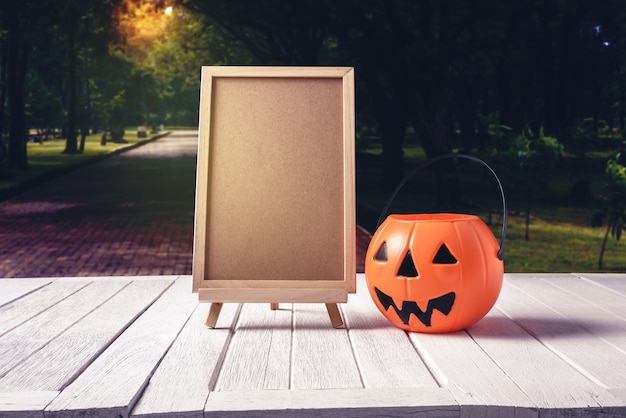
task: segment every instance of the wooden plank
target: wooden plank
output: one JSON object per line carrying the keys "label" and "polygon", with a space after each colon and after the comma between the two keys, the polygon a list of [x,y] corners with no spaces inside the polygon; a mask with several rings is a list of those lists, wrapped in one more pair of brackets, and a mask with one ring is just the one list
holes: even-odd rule
{"label": "wooden plank", "polygon": [[53,400],[46,410],[46,417],[99,416],[127,416],[160,361],[197,305],[196,297],[191,293],[191,276],[182,276],[105,350],[102,354]]}
{"label": "wooden plank", "polygon": [[622,295],[626,295],[626,274],[619,274],[597,273],[596,274],[590,273],[574,273],[575,276],[581,277],[612,289],[621,293]]}
{"label": "wooden plank", "polygon": [[244,304],[216,386],[216,391],[244,391],[262,389],[289,389],[290,383],[290,369],[292,338],[292,304],[283,303],[278,310],[271,310],[267,304]]}
{"label": "wooden plank", "polygon": [[0,308],[0,336],[19,325],[25,322],[81,289],[89,284],[88,282],[63,281],[59,280],[41,288],[11,303],[6,304]]}
{"label": "wooden plank", "polygon": [[[469,330],[471,336],[485,352],[515,383],[538,406],[541,413],[549,409],[552,414],[574,415],[584,410],[586,414],[599,414],[606,406],[619,405],[620,401],[605,390],[588,379],[577,371],[497,309],[493,309],[487,317],[480,321]],[[513,297],[524,299],[525,295],[517,293]],[[504,299],[497,304],[507,306]],[[510,291],[510,287],[505,286],[503,292]]]}
{"label": "wooden plank", "polygon": [[356,294],[350,295],[348,304],[342,307],[348,333],[365,387],[370,388],[389,388],[393,387],[408,388],[414,388],[418,387],[431,388],[438,387],[437,383],[428,369],[425,365],[404,331],[392,325],[377,309],[367,291],[366,284],[362,277],[358,277],[357,287],[361,290]]}
{"label": "wooden plank", "polygon": [[39,418],[43,417],[43,410],[58,393],[57,391],[44,391],[40,392],[0,392],[0,418]]}
{"label": "wooden plank", "polygon": [[338,416],[359,418],[378,417],[459,417],[459,407],[449,392],[441,388],[380,388],[376,389],[295,390],[289,391],[214,392],[210,394],[206,409],[206,416],[214,416],[234,418],[267,417],[291,417],[334,418]]}
{"label": "wooden plank", "polygon": [[[614,279],[614,275],[606,275],[606,280],[596,275],[596,279],[589,279],[580,275],[564,274],[536,274],[532,275],[528,274],[507,274],[504,282],[508,282],[513,285],[518,284],[523,287],[534,283],[551,284],[561,289],[564,295],[568,294],[577,296],[576,300],[584,299],[584,305],[593,304],[597,309],[604,310],[607,314],[618,316],[622,321],[626,320],[626,294],[622,294],[612,286],[607,286]],[[527,292],[530,296],[541,295],[543,291],[539,286],[535,286]],[[596,317],[597,313],[593,313],[592,317]],[[577,305],[572,302],[572,306]]]}
{"label": "wooden plank", "polygon": [[162,280],[171,282],[176,280],[182,275],[145,275],[141,276],[83,276],[67,277],[57,278],[53,280],[61,280],[64,282],[91,282],[95,280],[102,281],[113,282],[118,281],[122,281],[126,282],[130,280],[135,281],[157,281]]}
{"label": "wooden plank", "polygon": [[294,309],[294,325],[291,379],[291,389],[314,389],[359,388],[363,386],[356,362],[348,336],[347,330],[342,328],[335,329],[331,327],[330,319],[323,304],[296,304]]}
{"label": "wooden plank", "polygon": [[[550,283],[559,288],[564,292],[575,295],[581,298],[585,301],[584,305],[588,305],[592,303],[597,309],[605,311],[609,315],[615,316],[620,318],[622,322],[626,321],[626,293],[621,293],[610,286],[606,286],[606,281],[601,279],[595,280],[590,280],[584,277],[574,276],[574,280],[570,277],[551,278]],[[593,317],[598,316],[598,313],[592,313]],[[574,282],[575,286],[571,286]],[[609,281],[611,276],[608,277]]]}
{"label": "wooden plank", "polygon": [[621,388],[619,389],[610,389],[609,392],[611,393],[615,396],[621,399],[625,402],[626,402],[626,388]]}
{"label": "wooden plank", "polygon": [[[562,278],[515,280],[507,282],[501,296],[503,306],[502,310],[518,324],[540,341],[547,347],[581,373],[604,388],[615,388],[626,387],[626,323],[623,319],[601,309],[604,297],[608,302],[611,292],[577,278],[570,276]],[[621,303],[626,304],[626,297],[623,297]],[[520,297],[520,292],[527,296]],[[563,290],[566,285],[568,290]],[[516,290],[511,291],[508,287]]]}
{"label": "wooden plank", "polygon": [[215,329],[209,329],[203,323],[210,306],[206,304],[200,304],[197,308],[155,372],[138,403],[132,412],[132,416],[148,418],[161,415],[194,416],[202,417],[209,391],[214,387],[232,332],[241,305],[225,304]]}
{"label": "wooden plank", "polygon": [[427,334],[409,333],[410,338],[427,365],[441,386],[449,389],[461,406],[462,416],[486,416],[494,410],[504,415],[526,416],[530,417],[537,416],[536,405],[516,384],[464,330],[446,334]]}
{"label": "wooden plank", "polygon": [[[132,282],[105,302],[90,313],[32,355],[25,361],[18,364],[0,380],[0,390],[40,391],[61,390],[70,383],[96,357],[152,303],[172,282],[163,280],[145,281],[141,280]],[[123,283],[122,281],[110,282],[97,280],[97,287],[117,287],[116,283]],[[86,305],[85,301],[80,301]]]}
{"label": "wooden plank", "polygon": [[55,279],[39,278],[34,278],[30,279],[0,279],[0,307],[10,302],[34,291],[52,282]]}
{"label": "wooden plank", "polygon": [[35,353],[105,301],[130,282],[119,282],[115,283],[95,281],[89,284],[28,321],[4,334],[0,340],[0,377],[4,376],[13,368]]}

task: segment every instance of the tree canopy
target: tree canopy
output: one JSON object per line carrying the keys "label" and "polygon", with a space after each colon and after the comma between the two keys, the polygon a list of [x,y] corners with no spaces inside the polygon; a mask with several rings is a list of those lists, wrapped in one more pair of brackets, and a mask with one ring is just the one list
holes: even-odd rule
{"label": "tree canopy", "polygon": [[577,140],[572,131],[584,120],[590,120],[596,129],[601,122],[623,126],[626,3],[616,0],[601,2],[550,0],[519,2],[448,0],[303,0],[296,2],[273,0],[254,1],[178,0],[187,9],[200,14],[223,31],[227,40],[248,50],[258,64],[301,65],[352,65],[356,67],[359,89],[357,114],[361,123],[370,123],[382,138],[385,166],[383,182],[392,186],[403,176],[402,149],[407,126],[412,127],[429,157],[448,152],[454,147],[470,152],[474,147],[501,146],[488,143],[487,132],[489,124],[505,125],[519,132],[527,128],[555,137],[567,146]]}
{"label": "tree canopy", "polygon": [[[508,146],[503,136],[487,135],[494,126],[521,132],[528,129],[556,138],[569,150],[590,146],[599,127],[624,129],[626,3],[619,0],[592,2],[584,0],[536,0],[525,2],[504,2],[497,0],[262,0],[91,0],[85,1],[27,0],[5,2],[0,5],[0,127],[9,149],[8,165],[13,169],[26,166],[24,139],[27,128],[62,125],[67,133],[67,152],[80,152],[74,135],[85,128],[103,129],[132,124],[161,122],[196,124],[200,65],[345,65],[357,68],[357,126],[382,138],[384,161],[383,185],[394,185],[403,175],[403,149],[407,128],[411,128],[430,158],[456,148],[467,151]],[[440,191],[451,190],[444,175],[439,175]],[[445,205],[450,196],[441,192],[440,203]]]}

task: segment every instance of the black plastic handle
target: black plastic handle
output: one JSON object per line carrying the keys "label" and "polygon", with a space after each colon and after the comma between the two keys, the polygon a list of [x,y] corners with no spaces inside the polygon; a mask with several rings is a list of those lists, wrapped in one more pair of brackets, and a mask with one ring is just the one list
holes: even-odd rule
{"label": "black plastic handle", "polygon": [[492,174],[495,178],[499,187],[501,193],[503,208],[503,219],[502,234],[499,251],[498,251],[497,255],[500,260],[503,260],[504,256],[504,251],[508,219],[507,206],[504,191],[500,180],[493,169],[484,161],[476,157],[469,155],[457,153],[448,153],[433,158],[411,170],[399,184],[393,192],[382,210],[376,229],[378,228],[385,218],[390,205],[406,182],[415,174],[422,169],[427,167],[436,162],[446,159],[460,158],[474,161],[479,163],[486,167]]}

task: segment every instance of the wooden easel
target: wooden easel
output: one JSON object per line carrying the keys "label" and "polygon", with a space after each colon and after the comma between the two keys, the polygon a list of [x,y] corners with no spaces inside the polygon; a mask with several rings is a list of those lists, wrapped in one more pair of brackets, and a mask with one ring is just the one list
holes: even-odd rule
{"label": "wooden easel", "polygon": [[[337,303],[325,303],[326,308],[333,328],[338,328],[343,325],[343,321],[340,313],[338,307]],[[217,302],[212,302],[207,319],[205,325],[211,328],[215,328],[223,303]],[[270,310],[279,310],[279,303],[270,303]]]}
{"label": "wooden easel", "polygon": [[[356,215],[354,173],[355,133],[354,67],[252,66],[202,66],[193,259],[193,292],[198,293],[198,302],[211,303],[206,325],[215,328],[223,303],[268,303],[273,311],[282,303],[325,303],[333,328],[344,324],[337,303],[346,303],[348,294],[356,292],[355,233]],[[241,118],[242,112],[253,114],[253,118]],[[298,137],[298,147],[293,146],[294,137]]]}

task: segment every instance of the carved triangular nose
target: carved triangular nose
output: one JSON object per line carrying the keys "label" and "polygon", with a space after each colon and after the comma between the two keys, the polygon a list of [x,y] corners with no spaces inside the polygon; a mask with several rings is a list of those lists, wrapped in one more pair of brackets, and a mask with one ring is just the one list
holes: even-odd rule
{"label": "carved triangular nose", "polygon": [[419,277],[419,276],[413,260],[410,249],[406,254],[398,270],[397,275],[407,277]]}

